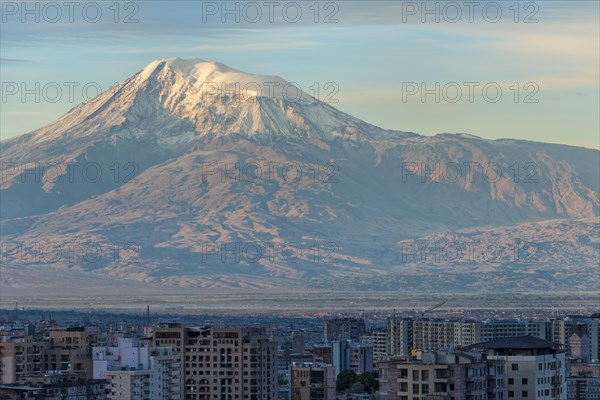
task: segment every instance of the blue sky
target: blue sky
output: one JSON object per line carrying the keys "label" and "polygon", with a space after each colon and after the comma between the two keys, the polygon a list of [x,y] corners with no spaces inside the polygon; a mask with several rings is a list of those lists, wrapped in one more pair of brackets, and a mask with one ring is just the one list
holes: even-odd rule
{"label": "blue sky", "polygon": [[[87,98],[134,74],[152,60],[171,57],[198,58],[219,61],[244,71],[282,76],[313,95],[316,83],[321,97],[331,94],[332,105],[381,127],[430,135],[440,133],[468,133],[492,139],[510,137],[599,148],[599,79],[600,61],[599,1],[478,2],[470,9],[462,2],[345,1],[327,2],[279,2],[270,15],[267,2],[226,2],[232,13],[224,15],[223,2],[183,1],[81,2],[72,10],[62,2],[29,4],[29,13],[20,2],[3,2],[0,41],[2,93],[0,135],[3,140],[45,125]],[[423,87],[438,93],[439,102],[433,94],[422,97]],[[497,86],[503,90],[497,102],[492,102]],[[471,102],[468,81],[475,84]],[[23,88],[32,91],[23,96]],[[487,88],[488,99],[481,90]]]}

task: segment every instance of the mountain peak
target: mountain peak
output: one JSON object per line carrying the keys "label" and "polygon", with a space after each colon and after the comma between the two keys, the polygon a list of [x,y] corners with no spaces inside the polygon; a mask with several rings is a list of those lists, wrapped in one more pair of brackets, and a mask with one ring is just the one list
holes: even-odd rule
{"label": "mountain peak", "polygon": [[327,141],[342,138],[353,141],[363,138],[382,138],[389,136],[389,132],[355,118],[304,92],[300,87],[277,76],[252,74],[240,71],[221,63],[195,58],[190,59],[170,58],[153,61],[133,76],[101,94],[89,102],[74,108],[52,124],[33,133],[38,143],[63,139],[81,138],[85,136],[102,137],[156,137],[161,145],[185,145],[205,135],[217,136],[238,135],[249,137],[262,137],[283,136],[289,138],[304,138],[313,137]]}
{"label": "mountain peak", "polygon": [[284,98],[293,95],[295,99],[304,99],[308,96],[297,88],[292,88],[290,83],[277,76],[261,75],[244,72],[230,67],[220,62],[209,61],[198,58],[184,59],[178,58],[156,60],[147,65],[143,70],[139,72],[138,77],[143,81],[154,78],[158,81],[175,88],[185,87],[187,91],[196,92],[201,91],[203,95],[209,95],[217,92],[227,96],[261,97]]}
{"label": "mountain peak", "polygon": [[225,73],[235,71],[233,72],[243,73],[219,62],[209,61],[198,58],[184,59],[177,57],[175,58],[159,59],[151,62],[141,71],[141,75],[145,77],[152,75],[152,73],[165,67],[169,70],[178,73],[189,76],[196,76],[209,75],[212,73]]}

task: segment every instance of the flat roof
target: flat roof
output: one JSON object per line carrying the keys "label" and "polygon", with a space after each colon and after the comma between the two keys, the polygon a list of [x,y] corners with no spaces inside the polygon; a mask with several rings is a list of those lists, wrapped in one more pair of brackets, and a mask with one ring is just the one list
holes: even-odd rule
{"label": "flat roof", "polygon": [[491,349],[530,349],[553,348],[561,346],[557,343],[549,341],[533,336],[518,336],[490,341],[478,343],[468,346],[468,348]]}

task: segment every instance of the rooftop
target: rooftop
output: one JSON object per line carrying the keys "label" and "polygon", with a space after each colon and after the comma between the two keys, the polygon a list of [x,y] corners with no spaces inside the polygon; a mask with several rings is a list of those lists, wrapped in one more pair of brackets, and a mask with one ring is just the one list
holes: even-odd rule
{"label": "rooftop", "polygon": [[518,337],[513,337],[479,343],[473,344],[467,348],[490,349],[531,349],[554,348],[559,347],[559,344],[539,338],[531,336],[516,336]]}

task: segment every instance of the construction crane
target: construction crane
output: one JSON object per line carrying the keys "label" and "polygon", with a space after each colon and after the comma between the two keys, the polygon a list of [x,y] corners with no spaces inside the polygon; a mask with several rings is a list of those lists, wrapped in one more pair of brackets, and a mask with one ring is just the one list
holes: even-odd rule
{"label": "construction crane", "polygon": [[420,313],[420,317],[422,317],[427,313],[432,311],[442,306],[447,303],[447,300],[445,300],[425,310]]}

